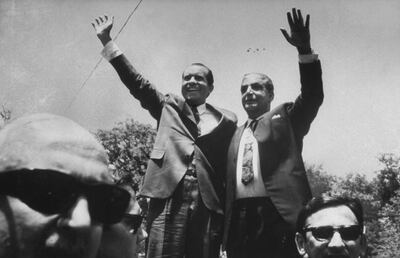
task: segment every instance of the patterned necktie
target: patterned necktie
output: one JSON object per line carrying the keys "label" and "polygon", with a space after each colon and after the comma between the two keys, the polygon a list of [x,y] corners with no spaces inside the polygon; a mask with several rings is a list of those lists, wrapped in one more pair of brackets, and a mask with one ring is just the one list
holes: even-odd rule
{"label": "patterned necktie", "polygon": [[[242,175],[241,180],[244,185],[246,185],[250,183],[254,178],[253,161],[253,142],[251,141],[249,142],[245,142],[243,155],[242,166]],[[252,120],[249,125],[249,128],[254,132],[255,129],[257,125],[258,120]]]}

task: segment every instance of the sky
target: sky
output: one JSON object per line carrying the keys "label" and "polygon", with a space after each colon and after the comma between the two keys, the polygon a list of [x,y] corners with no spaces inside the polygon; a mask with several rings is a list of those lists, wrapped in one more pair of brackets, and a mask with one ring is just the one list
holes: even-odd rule
{"label": "sky", "polygon": [[[240,100],[240,84],[243,74],[250,72],[261,72],[270,76],[275,86],[275,98],[271,107],[294,100],[300,92],[297,50],[283,38],[279,28],[288,28],[286,14],[293,7],[300,8],[304,14],[310,14],[311,45],[322,64],[325,99],[308,135],[304,139],[303,157],[306,163],[320,165],[330,174],[341,176],[352,172],[364,174],[371,178],[380,167],[377,158],[380,153],[390,152],[400,154],[400,1],[394,0],[289,0],[144,0],[118,37],[116,42],[134,66],[162,92],[180,94],[181,74],[185,67],[194,62],[204,63],[212,69],[215,79],[215,88],[207,102],[236,112],[240,125],[247,119]],[[82,87],[84,82],[100,58],[101,45],[96,36],[91,23],[95,17],[104,14],[113,15],[115,19],[112,37],[116,34],[140,0],[0,0],[0,104],[11,110],[14,118],[31,112],[49,112],[67,116],[92,131],[111,128],[117,122],[132,118],[143,123],[156,125],[150,116],[128,92],[111,66],[104,59]]]}

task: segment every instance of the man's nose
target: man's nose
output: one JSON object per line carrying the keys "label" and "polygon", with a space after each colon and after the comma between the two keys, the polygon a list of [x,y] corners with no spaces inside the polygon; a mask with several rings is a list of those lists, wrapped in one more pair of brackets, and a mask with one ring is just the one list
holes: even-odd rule
{"label": "man's nose", "polygon": [[341,248],[345,246],[345,244],[339,232],[334,232],[334,233],[330,241],[329,242],[328,246],[332,248]]}
{"label": "man's nose", "polygon": [[196,83],[197,82],[194,76],[191,76],[189,81],[187,82],[192,83]]}
{"label": "man's nose", "polygon": [[76,202],[65,217],[61,219],[60,223],[64,226],[76,228],[80,228],[87,227],[91,226],[91,219],[89,211],[88,200],[83,196],[82,196],[78,198]]}
{"label": "man's nose", "polygon": [[252,88],[253,87],[248,86],[250,87],[247,87],[245,93],[244,91],[243,95],[252,95],[254,92]]}
{"label": "man's nose", "polygon": [[252,87],[250,86],[248,86],[246,90],[246,94],[254,93],[254,91]]}

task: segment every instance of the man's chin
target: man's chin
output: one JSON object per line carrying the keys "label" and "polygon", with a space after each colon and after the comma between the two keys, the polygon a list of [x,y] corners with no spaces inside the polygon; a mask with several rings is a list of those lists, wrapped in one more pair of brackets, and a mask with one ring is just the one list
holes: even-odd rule
{"label": "man's chin", "polygon": [[253,114],[257,112],[259,108],[257,104],[255,103],[246,103],[244,106],[245,111],[249,114],[247,115],[249,115]]}

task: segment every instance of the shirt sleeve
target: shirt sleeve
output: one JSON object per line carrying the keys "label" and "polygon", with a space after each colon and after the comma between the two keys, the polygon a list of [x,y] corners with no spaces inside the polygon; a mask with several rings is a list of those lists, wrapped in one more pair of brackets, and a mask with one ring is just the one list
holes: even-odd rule
{"label": "shirt sleeve", "polygon": [[101,55],[108,61],[112,60],[113,59],[118,56],[122,55],[123,53],[118,47],[115,42],[111,41],[109,41],[104,47],[102,51],[101,50]]}
{"label": "shirt sleeve", "polygon": [[315,54],[312,50],[312,53],[311,54],[307,54],[299,55],[299,63],[312,63],[320,59],[318,59],[318,54]]}

